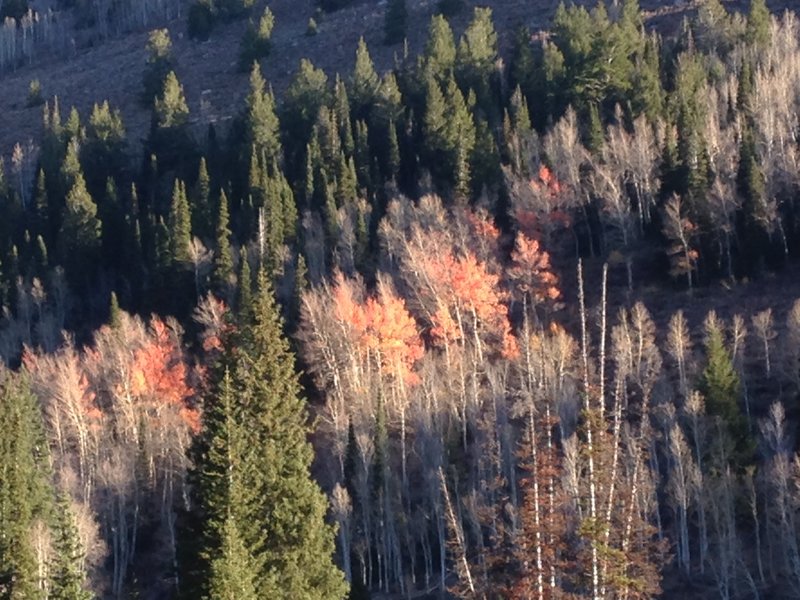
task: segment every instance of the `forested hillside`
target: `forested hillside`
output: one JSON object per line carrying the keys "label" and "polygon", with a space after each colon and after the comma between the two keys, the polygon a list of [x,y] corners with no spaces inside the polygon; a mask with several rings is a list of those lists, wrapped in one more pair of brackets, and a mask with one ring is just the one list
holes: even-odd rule
{"label": "forested hillside", "polygon": [[[51,6],[1,1],[0,66],[9,91],[0,140],[10,140],[0,181],[0,599],[303,599],[799,598],[800,590],[800,463],[796,435],[800,413],[800,121],[800,22],[792,12],[771,13],[764,1],[640,7],[636,1],[548,7],[509,2],[490,7],[449,0],[431,6],[398,0],[370,6],[334,0],[303,10],[242,0],[115,2],[76,0]],[[80,109],[51,92],[70,89]]]}

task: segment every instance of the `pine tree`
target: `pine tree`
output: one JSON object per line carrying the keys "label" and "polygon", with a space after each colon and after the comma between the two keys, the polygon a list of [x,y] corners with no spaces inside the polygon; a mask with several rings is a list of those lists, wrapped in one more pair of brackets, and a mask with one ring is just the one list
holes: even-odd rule
{"label": "pine tree", "polygon": [[241,71],[245,71],[256,61],[269,55],[271,48],[271,37],[275,22],[275,18],[268,5],[264,11],[257,24],[251,21],[246,31],[241,44],[240,52],[239,67]]}
{"label": "pine tree", "polygon": [[178,269],[182,269],[191,262],[190,253],[190,247],[192,238],[191,225],[191,215],[185,185],[181,180],[175,179],[168,223],[170,236],[169,250],[173,266]]}
{"label": "pine tree", "polygon": [[246,99],[247,113],[245,118],[247,147],[256,153],[258,157],[264,156],[268,164],[275,162],[282,163],[282,154],[279,130],[280,125],[275,110],[275,101],[272,91],[266,88],[266,84],[258,64],[253,62],[250,78],[250,91]]}
{"label": "pine tree", "polygon": [[497,59],[497,34],[494,28],[491,9],[483,7],[475,7],[473,18],[459,42],[456,59],[456,71],[460,85],[463,90],[471,89],[476,93],[479,103],[486,111],[495,110],[496,104],[491,97],[491,90],[493,74],[496,68],[495,64]]}
{"label": "pine tree", "polygon": [[[95,596],[86,589],[86,583],[87,575],[83,566],[85,552],[80,539],[78,530],[68,495],[62,491],[59,496],[56,508],[56,520],[53,547],[54,560],[50,566],[51,578],[51,585],[48,597],[53,600],[91,600]],[[112,301],[117,298],[112,294]]]}
{"label": "pine tree", "polygon": [[242,247],[240,250],[240,265],[239,274],[237,279],[238,287],[237,299],[238,303],[238,320],[241,325],[248,325],[252,317],[253,305],[252,278],[249,260],[246,248]]}
{"label": "pine tree", "polygon": [[351,78],[349,98],[352,109],[357,118],[365,118],[368,110],[374,102],[380,88],[380,79],[376,72],[365,41],[361,36],[358,43],[353,73]]}
{"label": "pine tree", "polygon": [[234,517],[229,515],[225,520],[222,528],[220,546],[218,554],[212,561],[209,587],[208,600],[256,600],[260,599],[255,586],[255,570],[253,560],[241,537]]}
{"label": "pine tree", "polygon": [[333,112],[338,128],[342,148],[349,157],[354,151],[354,142],[351,117],[351,106],[346,86],[337,73],[334,88],[334,101]]}
{"label": "pine tree", "polygon": [[194,188],[194,198],[192,214],[193,219],[192,224],[192,230],[198,233],[199,237],[206,240],[214,229],[214,211],[211,205],[211,183],[206,158],[201,156],[199,164],[197,179]]}
{"label": "pine tree", "polygon": [[734,460],[741,466],[743,461],[747,464],[752,458],[752,441],[749,437],[747,422],[739,407],[739,402],[741,389],[739,377],[734,367],[730,353],[726,347],[723,331],[716,320],[711,319],[707,321],[705,346],[707,362],[700,381],[700,391],[704,395],[706,410],[709,415],[720,417],[731,437],[735,452]]}
{"label": "pine tree", "polygon": [[440,15],[434,15],[431,20],[429,28],[428,37],[423,55],[419,59],[418,73],[420,84],[424,87],[432,77],[440,83],[445,82],[452,73],[455,64],[456,50],[452,29],[446,19]]}
{"label": "pine tree", "polygon": [[770,30],[771,20],[770,12],[766,4],[765,0],[751,0],[745,35],[745,39],[748,44],[757,48],[762,49],[766,48],[770,42],[771,34]]}
{"label": "pine tree", "polygon": [[156,98],[162,94],[166,77],[173,70],[172,47],[168,29],[158,29],[150,33],[146,49],[148,55],[146,69],[143,76],[143,90],[141,100],[146,107],[152,107]]}
{"label": "pine tree", "polygon": [[110,296],[109,317],[109,324],[112,329],[118,329],[122,323],[122,313],[116,292],[112,291]]}
{"label": "pine tree", "polygon": [[178,128],[186,125],[188,121],[189,111],[185,98],[183,88],[178,79],[174,71],[170,71],[166,77],[161,95],[156,98],[154,108],[158,127],[162,129],[169,129]]}
{"label": "pine tree", "polygon": [[0,597],[12,600],[37,600],[44,597],[40,580],[40,568],[31,545],[30,533],[35,523],[44,521],[48,507],[48,458],[45,454],[46,444],[41,416],[36,399],[31,392],[24,377],[0,367]]}
{"label": "pine tree", "polygon": [[328,97],[328,88],[327,77],[323,70],[316,68],[308,59],[302,59],[298,71],[286,91],[284,98],[284,107],[281,122],[290,137],[305,146],[310,137],[311,130],[322,105],[327,105]]}
{"label": "pine tree", "polygon": [[216,251],[214,259],[214,270],[213,275],[214,283],[218,290],[226,290],[232,285],[234,280],[233,259],[231,245],[231,231],[229,227],[229,217],[228,200],[224,190],[221,190],[219,197],[216,224]]}
{"label": "pine tree", "polygon": [[100,246],[102,225],[97,216],[97,207],[87,190],[82,173],[79,172],[71,189],[67,195],[61,229],[59,235],[60,255],[65,262],[68,269],[91,269],[96,260],[96,256]]}
{"label": "pine tree", "polygon": [[243,538],[263,567],[259,574],[258,591],[262,598],[320,600],[342,598],[346,595],[347,585],[332,560],[334,545],[332,528],[325,523],[327,500],[309,473],[313,452],[308,440],[307,415],[288,342],[283,336],[281,319],[264,268],[259,271],[253,326],[245,334],[235,361],[235,379],[240,382],[252,447],[259,449],[253,455],[254,461],[249,472],[257,475],[252,483],[258,503],[250,508],[247,524],[252,526],[250,531],[243,530]]}
{"label": "pine tree", "polygon": [[201,588],[208,599],[227,598],[256,598],[255,581],[259,568],[241,535],[240,524],[250,517],[250,506],[258,501],[254,489],[249,485],[248,460],[255,450],[248,440],[248,424],[242,401],[242,394],[227,367],[216,388],[214,401],[208,403],[203,428],[197,444],[200,449],[198,463],[195,468],[200,502],[204,519],[201,557],[206,563],[206,581]]}

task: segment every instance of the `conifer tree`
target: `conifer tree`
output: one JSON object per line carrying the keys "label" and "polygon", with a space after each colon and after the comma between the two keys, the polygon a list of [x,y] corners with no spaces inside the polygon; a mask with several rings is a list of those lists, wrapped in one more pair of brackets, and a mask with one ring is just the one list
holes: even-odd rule
{"label": "conifer tree", "polygon": [[233,283],[234,278],[232,248],[231,247],[231,231],[229,227],[229,215],[228,200],[224,190],[220,190],[216,222],[216,251],[214,259],[214,270],[213,277],[215,285],[219,290],[227,290]]}
{"label": "conifer tree", "polygon": [[40,578],[43,566],[38,564],[31,543],[30,533],[37,521],[43,522],[46,516],[48,495],[46,446],[42,425],[42,420],[36,400],[22,375],[14,374],[0,366],[0,466],[0,597],[16,600],[36,600],[43,597]]}
{"label": "conifer tree", "polygon": [[211,205],[211,183],[206,158],[202,156],[199,163],[197,178],[194,188],[192,216],[193,217],[192,228],[200,237],[204,239],[208,238],[213,230],[213,226],[215,217],[213,208]]}
{"label": "conifer tree", "polygon": [[492,20],[492,13],[490,8],[482,7],[475,7],[473,18],[459,42],[456,59],[456,71],[462,90],[472,89],[476,93],[479,103],[486,111],[495,110],[495,105],[490,95],[493,74],[497,57],[497,37]]}
{"label": "conifer tree", "polygon": [[185,98],[182,85],[180,84],[174,71],[170,71],[167,75],[164,84],[162,93],[156,98],[154,108],[158,127],[162,129],[170,129],[184,126],[188,122],[189,110]]}
{"label": "conifer tree", "polygon": [[700,391],[704,395],[706,410],[709,415],[720,417],[731,437],[736,454],[734,460],[749,462],[752,458],[752,442],[749,438],[747,422],[739,407],[739,402],[741,389],[739,377],[734,367],[730,353],[725,344],[724,333],[716,319],[708,319],[706,323],[706,365],[700,381]]}
{"label": "conifer tree", "polygon": [[185,185],[181,180],[176,179],[174,185],[168,225],[170,237],[169,250],[173,266],[179,269],[183,268],[191,262],[190,253],[190,246],[192,237],[191,226],[191,215]]}
{"label": "conifer tree", "polygon": [[247,110],[245,121],[247,147],[259,157],[264,156],[268,164],[273,162],[282,163],[282,156],[278,118],[275,112],[275,101],[272,91],[267,88],[258,63],[253,62],[250,78],[250,90],[246,100]]}
{"label": "conifer tree", "polygon": [[59,233],[60,256],[66,263],[68,269],[91,269],[95,262],[101,239],[102,224],[97,217],[97,207],[87,190],[82,173],[79,172],[71,189],[67,195],[61,229]]}
{"label": "conifer tree", "polygon": [[[51,585],[48,597],[54,600],[91,600],[95,596],[86,589],[86,573],[84,567],[84,560],[85,552],[81,541],[68,495],[62,491],[59,495],[56,507],[56,521],[54,531],[53,552],[54,556],[53,562],[50,566],[51,578]],[[116,295],[112,295],[112,302],[116,299]]]}
{"label": "conifer tree", "polygon": [[246,71],[256,61],[267,56],[271,49],[271,37],[275,22],[274,16],[269,7],[267,5],[257,24],[251,21],[246,31],[241,44],[239,66],[241,71]]}
{"label": "conifer tree", "polygon": [[357,118],[365,118],[369,109],[374,103],[378,93],[381,81],[376,72],[364,38],[360,37],[356,52],[355,65],[351,79],[349,96],[351,107]]}
{"label": "conifer tree", "polygon": [[239,323],[245,325],[249,323],[252,317],[253,305],[252,278],[251,270],[247,250],[244,246],[240,250],[240,257],[239,274],[237,279],[238,287],[237,299],[238,305],[238,317]]}
{"label": "conifer tree", "polygon": [[307,415],[288,342],[283,336],[281,319],[264,268],[259,271],[257,293],[254,301],[253,326],[245,332],[235,360],[235,378],[240,388],[251,445],[258,450],[252,453],[254,461],[249,471],[253,475],[252,488],[259,502],[249,508],[246,523],[252,526],[250,531],[243,530],[243,538],[261,566],[257,588],[261,598],[337,600],[346,596],[347,586],[340,571],[333,564],[333,529],[325,523],[326,498],[309,474],[313,451],[308,441]]}
{"label": "conifer tree", "polygon": [[280,122],[286,129],[290,136],[305,144],[310,136],[311,129],[321,106],[326,105],[328,100],[328,86],[327,77],[323,70],[316,68],[308,59],[302,59],[299,69],[285,93],[283,117]]}
{"label": "conifer tree", "polygon": [[157,29],[150,33],[146,49],[148,55],[146,68],[143,77],[143,90],[141,99],[144,106],[149,107],[153,105],[157,97],[162,94],[166,77],[173,70],[172,47],[168,29]]}
{"label": "conifer tree", "polygon": [[220,547],[211,563],[211,571],[209,587],[208,600],[256,600],[260,599],[255,586],[255,568],[253,559],[243,541],[234,517],[229,515],[224,522],[221,533]]}
{"label": "conifer tree", "polygon": [[425,86],[430,79],[434,78],[440,83],[444,83],[452,73],[455,64],[456,50],[452,29],[446,19],[441,15],[434,15],[431,20],[428,33],[428,37],[423,55],[419,57],[419,65],[418,69],[421,86]]}
{"label": "conifer tree", "polygon": [[745,34],[745,40],[752,46],[759,49],[765,49],[769,43],[771,35],[770,30],[771,16],[765,0],[751,0],[750,5],[750,10],[747,19],[747,24]]}

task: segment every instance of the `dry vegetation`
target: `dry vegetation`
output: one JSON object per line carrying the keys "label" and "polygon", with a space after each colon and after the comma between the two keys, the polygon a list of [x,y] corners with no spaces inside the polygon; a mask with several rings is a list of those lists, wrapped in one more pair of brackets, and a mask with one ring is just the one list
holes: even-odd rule
{"label": "dry vegetation", "polygon": [[[131,139],[136,143],[146,135],[150,116],[137,102],[145,60],[146,31],[138,31],[103,41],[93,40],[90,31],[73,31],[75,41],[65,55],[39,56],[32,64],[2,75],[4,93],[0,97],[0,154],[9,155],[15,143],[38,139],[41,129],[41,108],[25,106],[30,82],[39,79],[45,97],[58,96],[63,111],[74,105],[85,115],[94,103],[105,99],[121,109]],[[301,58],[308,57],[331,76],[336,72],[347,73],[351,70],[358,38],[364,35],[378,70],[391,69],[395,55],[402,52],[402,46],[385,47],[381,42],[385,2],[363,2],[324,17],[314,38],[305,36],[308,19],[316,11],[313,0],[275,0],[268,3],[276,18],[272,55],[262,63],[265,75],[277,93],[287,85]],[[238,47],[246,26],[245,21],[220,26],[208,42],[191,41],[186,34],[186,18],[182,17],[165,24],[172,34],[178,76],[185,87],[187,100],[195,122],[210,120],[224,121],[241,106],[247,87],[247,76],[236,71]],[[526,25],[535,30],[546,27],[558,4],[558,0],[491,0],[501,48],[506,47],[518,25]],[[650,18],[650,25],[671,30],[691,10],[694,3],[645,1],[640,3]],[[409,51],[415,55],[423,46],[429,20],[437,4],[431,0],[410,0]],[[471,10],[452,20],[457,35],[466,26]],[[798,4],[791,0],[768,3],[776,12]],[[741,9],[747,2],[725,2],[728,7]],[[48,3],[39,2],[36,8],[47,9]],[[577,4],[594,4],[583,0]]]}

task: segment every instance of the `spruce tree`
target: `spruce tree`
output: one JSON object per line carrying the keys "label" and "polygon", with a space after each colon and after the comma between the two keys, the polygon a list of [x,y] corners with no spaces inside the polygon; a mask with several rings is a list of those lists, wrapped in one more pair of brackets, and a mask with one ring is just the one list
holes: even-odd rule
{"label": "spruce tree", "polygon": [[254,479],[251,484],[258,501],[248,512],[250,531],[243,530],[243,537],[261,566],[257,589],[261,598],[321,600],[343,598],[347,592],[347,585],[332,559],[334,548],[334,531],[325,521],[327,499],[309,474],[313,452],[308,440],[308,418],[288,342],[283,335],[281,318],[264,268],[259,271],[252,326],[244,333],[235,360],[235,375],[245,407],[245,417],[252,447],[257,449],[252,455],[254,461],[249,470]]}
{"label": "spruce tree", "polygon": [[[95,596],[85,588],[87,576],[83,566],[85,553],[79,534],[68,495],[62,491],[59,495],[56,507],[56,520],[54,530],[53,553],[54,557],[53,562],[50,566],[51,582],[48,598],[55,600],[91,600]],[[112,301],[117,298],[112,294]]]}
{"label": "spruce tree", "polygon": [[260,599],[255,586],[256,570],[251,555],[243,541],[234,517],[230,515],[224,521],[221,533],[220,547],[211,563],[209,589],[207,600],[256,600]]}
{"label": "spruce tree", "polygon": [[491,8],[475,7],[473,18],[459,42],[456,59],[456,71],[460,85],[463,90],[471,89],[475,91],[479,104],[487,112],[495,110],[496,105],[491,96],[492,81],[495,70],[498,50],[497,45],[497,35],[492,20]]}
{"label": "spruce tree", "polygon": [[747,23],[745,37],[746,42],[755,48],[762,49],[766,48],[770,41],[771,34],[770,30],[771,20],[771,16],[765,0],[751,0],[750,5],[750,10],[747,19]]}
{"label": "spruce tree", "polygon": [[143,77],[143,90],[141,98],[143,104],[147,107],[152,107],[156,99],[163,92],[164,82],[169,72],[173,69],[172,46],[168,29],[157,29],[150,33],[146,49],[148,55],[146,68]]}
{"label": "spruce tree", "polygon": [[[253,474],[248,472],[255,449],[248,438],[249,425],[241,391],[227,367],[216,387],[213,402],[208,402],[203,427],[197,446],[202,449],[195,469],[200,503],[204,520],[201,557],[206,563],[205,583],[201,587],[209,600],[220,598],[238,598],[237,594],[244,598],[257,598],[255,583],[260,567],[252,555],[252,540],[244,541],[240,529],[252,515],[252,506],[258,502],[257,491],[249,484]],[[258,526],[250,522],[248,527]]]}
{"label": "spruce tree", "polygon": [[247,110],[245,119],[247,148],[258,157],[265,156],[268,165],[274,161],[280,164],[282,160],[282,155],[278,117],[275,112],[275,101],[272,91],[267,88],[258,63],[253,62],[250,78],[250,90],[246,100]]}
{"label": "spruce tree", "polygon": [[229,215],[228,200],[224,190],[221,190],[219,197],[216,224],[216,251],[214,259],[214,265],[213,278],[216,288],[221,291],[227,291],[234,281],[233,260],[231,245],[231,231],[229,227]]}
{"label": "spruce tree", "polygon": [[421,85],[426,85],[430,78],[434,78],[440,83],[444,82],[452,73],[455,64],[456,48],[452,30],[446,19],[441,15],[433,15],[429,26],[428,37],[423,55],[419,59],[418,73]]}
{"label": "spruce tree", "polygon": [[237,297],[238,319],[239,323],[243,326],[248,325],[252,317],[253,305],[252,278],[251,270],[247,250],[243,245],[240,250],[240,257],[239,274],[237,279],[238,289]]}
{"label": "spruce tree", "polygon": [[[342,148],[348,156],[352,155],[354,148],[354,141],[351,117],[351,106],[346,86],[337,73],[334,89],[334,102],[333,111],[338,128]],[[372,106],[368,107],[371,111]]]}
{"label": "spruce tree", "polygon": [[97,207],[87,190],[82,173],[78,172],[71,190],[67,195],[59,238],[60,254],[67,268],[75,270],[75,276],[78,269],[84,270],[91,269],[95,263],[100,245],[102,225],[97,216]]}
{"label": "spruce tree", "polygon": [[259,19],[258,23],[250,22],[241,44],[239,62],[239,67],[241,71],[246,71],[256,61],[267,56],[271,49],[271,37],[275,22],[274,16],[268,5]]}
{"label": "spruce tree", "polygon": [[706,410],[709,415],[721,418],[733,442],[734,459],[741,467],[742,461],[749,462],[752,458],[752,441],[749,437],[747,422],[739,407],[739,402],[741,389],[739,377],[734,367],[730,353],[726,347],[722,328],[714,321],[710,321],[707,326],[705,347],[706,353],[706,366],[702,374],[699,388],[705,399]]}
{"label": "spruce tree", "polygon": [[192,239],[190,210],[185,185],[181,180],[175,179],[168,223],[170,236],[169,249],[172,263],[175,268],[182,269],[191,262],[190,253],[190,247]]}
{"label": "spruce tree", "polygon": [[214,230],[215,217],[213,208],[211,204],[211,183],[206,158],[201,156],[199,164],[197,178],[194,188],[192,218],[192,230],[198,233],[198,236],[204,239],[208,238]]}
{"label": "spruce tree", "polygon": [[185,98],[183,88],[178,79],[174,71],[169,71],[164,82],[163,91],[156,99],[154,106],[158,127],[162,129],[170,129],[184,126],[188,122],[189,110]]}
{"label": "spruce tree", "polygon": [[31,542],[30,534],[35,524],[46,520],[49,492],[47,459],[42,419],[36,399],[31,392],[23,375],[13,373],[0,365],[0,597],[12,600],[37,600],[44,597],[41,587],[40,570]]}
{"label": "spruce tree", "polygon": [[349,98],[352,109],[357,118],[364,118],[369,108],[373,104],[378,93],[381,81],[376,72],[364,38],[360,37],[358,44],[353,73],[351,78]]}

